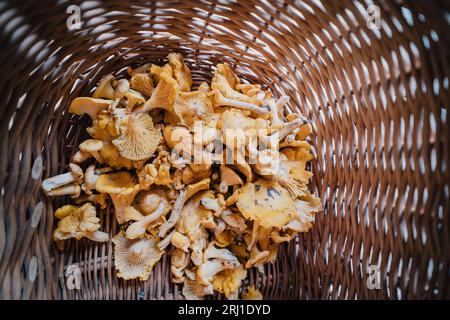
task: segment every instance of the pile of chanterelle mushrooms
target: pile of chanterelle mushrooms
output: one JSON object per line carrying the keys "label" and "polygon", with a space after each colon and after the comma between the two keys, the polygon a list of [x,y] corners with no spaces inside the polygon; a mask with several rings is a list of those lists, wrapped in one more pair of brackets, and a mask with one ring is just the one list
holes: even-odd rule
{"label": "pile of chanterelle mushrooms", "polygon": [[[101,231],[96,208],[105,209],[109,198],[114,205],[114,212],[121,231],[111,239],[114,244],[114,262],[118,278],[147,280],[153,267],[171,244],[171,281],[184,284],[182,294],[188,299],[200,299],[216,290],[231,299],[238,297],[238,290],[246,279],[248,269],[254,267],[264,273],[263,264],[275,262],[279,245],[310,229],[316,212],[321,209],[321,202],[308,191],[307,186],[312,174],[304,167],[312,158],[306,136],[311,133],[311,127],[302,115],[294,113],[284,116],[283,109],[288,101],[286,95],[276,100],[268,90],[262,90],[260,85],[247,83],[240,79],[227,64],[217,64],[210,86],[205,81],[192,91],[191,73],[180,53],[171,53],[165,66],[147,64],[134,69],[128,68],[130,79],[117,79],[111,75],[102,79],[91,97],[78,97],[72,101],[69,112],[79,115],[88,114],[93,122],[87,131],[91,137],[81,143],[69,166],[70,171],[47,179],[41,185],[48,196],[69,195],[75,202],[55,210],[55,217],[59,220],[53,236],[62,249],[62,240],[87,238],[93,241],[109,241],[109,235]],[[241,294],[244,299],[257,299],[263,297],[255,287],[249,287]]]}

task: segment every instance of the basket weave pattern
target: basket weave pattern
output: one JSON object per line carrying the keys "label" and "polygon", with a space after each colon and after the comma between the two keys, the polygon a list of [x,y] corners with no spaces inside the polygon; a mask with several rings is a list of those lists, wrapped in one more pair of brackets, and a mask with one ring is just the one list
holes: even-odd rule
{"label": "basket weave pattern", "polygon": [[[450,298],[449,273],[450,249],[449,197],[450,135],[449,112],[449,40],[444,1],[379,1],[381,24],[379,29],[367,28],[367,9],[370,3],[363,1],[132,1],[53,1],[11,1],[0,2],[0,95],[2,103],[0,110],[0,299],[182,299],[179,286],[170,282],[170,257],[164,255],[147,282],[124,281],[115,277],[112,244],[83,241],[69,241],[64,252],[58,252],[51,238],[54,225],[53,210],[70,199],[47,199],[40,190],[41,180],[65,171],[78,143],[87,137],[88,118],[71,115],[66,110],[72,98],[86,95],[105,74],[125,75],[125,66],[149,62],[160,63],[170,50],[182,52],[192,70],[195,84],[207,80],[215,63],[229,62],[241,77],[268,86],[276,95],[287,94],[291,97],[288,111],[299,110],[313,123],[314,131],[311,141],[317,158],[311,163],[314,174],[312,190],[323,198],[324,207],[311,231],[281,248],[276,264],[266,266],[264,275],[251,270],[249,280],[258,286],[266,299],[361,299]],[[81,271],[81,288],[73,291],[67,287],[65,273],[69,265],[78,265]],[[80,5],[82,27],[78,30],[67,29],[67,6]],[[103,230],[113,235],[119,231],[111,209],[100,210]],[[370,289],[370,266],[379,266],[380,289]]]}

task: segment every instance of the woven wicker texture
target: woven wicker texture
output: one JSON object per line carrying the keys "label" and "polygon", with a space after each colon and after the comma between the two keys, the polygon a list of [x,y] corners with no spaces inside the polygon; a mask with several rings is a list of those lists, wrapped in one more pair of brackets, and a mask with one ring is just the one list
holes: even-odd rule
{"label": "woven wicker texture", "polygon": [[[449,186],[450,147],[449,99],[449,6],[443,1],[379,1],[381,28],[369,29],[367,8],[373,2],[359,1],[169,1],[0,1],[0,122],[0,299],[182,299],[180,287],[170,282],[169,256],[164,256],[147,282],[124,281],[115,277],[112,243],[99,244],[87,241],[69,241],[63,254],[57,250],[51,238],[54,225],[53,210],[70,199],[47,199],[40,190],[41,180],[67,170],[68,161],[85,134],[90,119],[69,114],[66,107],[73,98],[88,94],[101,77],[109,73],[125,74],[124,67],[150,61],[160,64],[169,51],[183,52],[197,82],[207,80],[214,65],[221,61],[230,62],[242,78],[265,84],[277,94],[290,94],[289,110],[299,110],[313,123],[314,133],[310,140],[317,156],[311,167],[315,175],[310,188],[323,199],[324,211],[318,215],[313,230],[281,248],[277,262],[267,266],[265,274],[250,272],[249,281],[258,285],[266,299],[363,299],[450,298],[449,263],[450,259]],[[67,286],[65,273],[70,265],[81,266],[81,289],[70,290]],[[80,5],[82,27],[78,30],[68,30],[68,5]],[[109,207],[100,213],[104,230],[113,235],[119,228]],[[371,282],[369,266],[379,266],[380,289],[369,289]]]}

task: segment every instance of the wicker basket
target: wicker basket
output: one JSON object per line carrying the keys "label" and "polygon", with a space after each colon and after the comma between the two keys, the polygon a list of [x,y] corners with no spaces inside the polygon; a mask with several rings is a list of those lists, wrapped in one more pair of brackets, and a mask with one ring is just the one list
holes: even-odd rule
{"label": "wicker basket", "polygon": [[[190,66],[196,83],[206,79],[217,62],[226,61],[235,66],[240,76],[266,85],[278,95],[285,93],[291,96],[290,110],[299,110],[313,123],[314,131],[311,141],[317,154],[311,168],[315,174],[311,189],[322,197],[324,207],[312,230],[281,249],[276,263],[266,267],[265,275],[250,271],[249,280],[260,288],[266,299],[364,299],[449,298],[450,227],[449,172],[450,161],[448,1],[381,1],[370,7],[369,1],[237,1],[215,0],[193,1],[9,1],[0,2],[1,109],[0,199],[0,299],[182,299],[180,287],[170,282],[169,257],[164,256],[147,282],[123,281],[115,276],[111,243],[97,244],[85,240],[69,242],[63,254],[57,250],[51,238],[54,226],[53,209],[68,199],[48,200],[39,189],[43,179],[64,171],[79,141],[86,137],[87,118],[67,113],[68,103],[77,96],[86,95],[102,76],[112,72],[125,73],[124,67],[149,61],[158,63],[171,51],[183,52]],[[114,235],[118,228],[109,207],[100,213],[104,230]],[[66,280],[73,265],[81,268],[81,289],[71,288]],[[79,5],[82,29],[73,29],[78,8],[70,5]]]}

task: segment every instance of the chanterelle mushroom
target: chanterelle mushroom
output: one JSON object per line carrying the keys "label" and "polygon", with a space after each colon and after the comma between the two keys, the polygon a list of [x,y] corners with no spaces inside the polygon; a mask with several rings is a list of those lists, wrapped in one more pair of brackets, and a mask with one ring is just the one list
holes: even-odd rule
{"label": "chanterelle mushroom", "polygon": [[221,166],[221,179],[219,187],[219,191],[222,193],[226,193],[227,192],[229,187],[232,186],[239,185],[243,185],[243,181],[240,177],[235,171],[230,168],[225,166]]}
{"label": "chanterelle mushroom", "polygon": [[195,122],[198,121],[202,123],[202,125],[207,125],[211,120],[213,112],[213,107],[211,102],[208,96],[200,91],[193,92],[179,92],[175,98],[174,105],[174,110],[177,115],[180,119],[181,124],[185,126],[191,130],[193,130]]}
{"label": "chanterelle mushroom", "polygon": [[113,141],[114,145],[119,149],[121,155],[126,158],[132,160],[144,160],[150,158],[156,150],[161,136],[159,130],[155,129],[151,117],[147,114],[138,114],[134,115],[132,114],[127,118],[127,122],[123,129],[121,129],[122,133],[121,136]]}
{"label": "chanterelle mushroom", "polygon": [[157,247],[155,239],[149,237],[136,240],[128,239],[124,234],[122,230],[120,233],[115,236],[112,240],[115,246],[114,251],[115,258],[114,261],[117,272],[117,276],[126,280],[135,279],[139,278],[139,280],[143,281],[147,280],[154,266],[159,260],[164,252]]}
{"label": "chanterelle mushroom", "polygon": [[192,84],[191,73],[190,69],[185,65],[183,57],[180,53],[170,53],[168,56],[169,63],[173,70],[174,75],[177,82],[178,82],[178,86],[180,91],[189,91]]}
{"label": "chanterelle mushroom", "polygon": [[213,96],[214,106],[219,107],[223,106],[227,106],[236,108],[250,111],[260,115],[263,115],[269,113],[269,111],[267,108],[261,107],[255,104],[239,100],[228,98],[225,97],[220,91],[216,90],[214,90],[209,94]]}
{"label": "chanterelle mushroom", "polygon": [[151,78],[148,74],[141,73],[137,73],[131,77],[130,84],[131,84],[131,88],[139,92],[145,96],[150,97],[154,89],[153,84],[153,82]]}
{"label": "chanterelle mushroom", "polygon": [[228,269],[236,268],[240,266],[238,259],[227,249],[218,249],[214,247],[214,243],[211,243],[209,247],[205,251],[204,258],[205,262],[200,265],[197,270],[196,275],[196,280],[200,283],[206,285],[212,284],[212,282],[216,274],[223,270]]}
{"label": "chanterelle mushroom", "polygon": [[242,284],[247,275],[247,271],[242,264],[238,268],[226,269],[220,272],[214,277],[213,284],[214,289],[219,292],[224,293],[227,298],[233,295],[237,295],[238,290]]}
{"label": "chanterelle mushroom", "polygon": [[112,104],[113,100],[98,99],[86,97],[79,97],[74,99],[71,103],[69,108],[69,112],[79,115],[86,113],[90,116],[92,120],[96,120],[98,115],[101,111],[106,110]]}
{"label": "chanterelle mushroom", "polygon": [[84,237],[94,241],[101,242],[107,241],[109,237],[107,233],[99,231],[100,225],[99,223],[100,219],[96,217],[96,209],[91,203],[87,203],[79,207],[71,205],[66,205],[56,210],[55,215],[56,218],[60,219],[54,232],[53,237],[55,241],[64,240],[74,238],[78,240]]}
{"label": "chanterelle mushroom", "polygon": [[197,282],[190,279],[185,279],[184,284],[182,291],[183,296],[188,300],[203,300],[205,295],[212,295],[213,293],[213,287],[211,284],[207,285],[200,284]]}
{"label": "chanterelle mushroom", "polygon": [[[134,239],[139,238],[144,236],[148,225],[162,216],[166,212],[168,211],[168,203],[161,199],[158,205],[154,211],[146,216],[138,217],[137,221],[131,224],[126,230],[126,234],[129,239]],[[126,210],[131,207],[124,209]]]}
{"label": "chanterelle mushroom", "polygon": [[116,218],[119,224],[125,223],[125,209],[131,205],[137,193],[142,190],[142,185],[136,182],[136,179],[128,172],[123,171],[106,174],[103,174],[98,177],[95,186],[96,190],[101,193],[105,193],[109,194],[114,204]]}
{"label": "chanterelle mushroom", "polygon": [[242,296],[242,300],[263,300],[263,296],[261,292],[256,288],[253,286],[249,286],[243,291]]}
{"label": "chanterelle mushroom", "polygon": [[112,86],[112,83],[115,79],[113,75],[107,75],[101,79],[97,87],[92,96],[94,98],[102,98],[107,99],[114,100],[114,96],[115,90]]}
{"label": "chanterelle mushroom", "polygon": [[164,237],[169,230],[176,224],[179,219],[181,215],[181,211],[184,205],[188,199],[201,190],[205,190],[209,188],[210,178],[201,181],[195,184],[189,185],[183,190],[181,191],[179,196],[175,202],[174,207],[169,219],[165,224],[160,227],[159,237]]}
{"label": "chanterelle mushroom", "polygon": [[160,79],[158,84],[152,93],[151,97],[146,102],[143,106],[136,107],[133,111],[136,112],[148,112],[154,109],[158,108],[173,112],[173,104],[177,90],[178,84],[175,79],[173,79],[171,75],[163,71],[160,75]]}
{"label": "chanterelle mushroom", "polygon": [[84,174],[82,169],[77,165],[72,162],[69,166],[70,170],[69,172],[45,179],[42,184],[42,188],[48,196],[53,196],[70,195],[73,197],[79,197],[81,190],[80,185],[83,181]]}
{"label": "chanterelle mushroom", "polygon": [[287,191],[274,181],[270,181],[260,179],[255,182],[244,185],[237,197],[237,206],[245,218],[258,221],[260,225],[266,228],[281,227],[291,220],[295,214],[294,206],[294,202]]}

